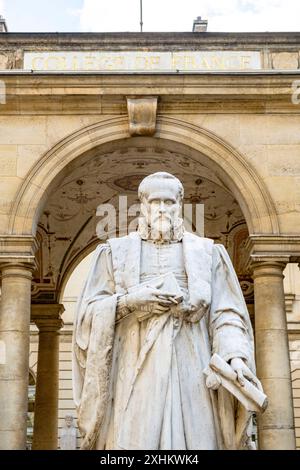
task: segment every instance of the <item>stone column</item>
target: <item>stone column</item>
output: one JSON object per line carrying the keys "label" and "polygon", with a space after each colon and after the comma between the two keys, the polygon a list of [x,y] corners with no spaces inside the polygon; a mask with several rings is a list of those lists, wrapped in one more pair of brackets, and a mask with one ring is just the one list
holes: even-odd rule
{"label": "stone column", "polygon": [[36,391],[34,421],[34,429],[32,450],[57,450],[58,412],[59,367],[59,329],[64,325],[61,316],[64,310],[63,305],[57,304],[49,304],[47,305],[32,305],[32,319],[36,324],[39,329],[39,340]]}
{"label": "stone column", "polygon": [[29,340],[31,292],[31,285],[33,264],[13,261],[1,265],[2,288],[1,297],[0,332],[0,337],[3,353],[2,363],[0,367],[0,450],[10,450],[26,449],[27,412],[28,404],[29,347]]}
{"label": "stone column", "polygon": [[279,449],[295,449],[295,441],[290,363],[283,283],[283,273],[286,263],[274,260],[266,260],[253,263],[254,292],[255,296],[255,329],[257,374],[269,399],[268,409],[258,418],[258,428],[259,448],[264,450]]}

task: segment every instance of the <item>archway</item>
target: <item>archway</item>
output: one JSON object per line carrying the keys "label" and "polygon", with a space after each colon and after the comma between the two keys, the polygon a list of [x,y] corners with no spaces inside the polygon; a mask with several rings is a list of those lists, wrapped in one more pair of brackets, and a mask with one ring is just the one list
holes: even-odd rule
{"label": "archway", "polygon": [[[59,174],[48,189],[43,211],[39,208],[40,216],[37,222],[37,236],[39,243],[39,250],[37,254],[38,268],[34,275],[33,302],[60,302],[61,293],[71,272],[76,266],[99,242],[96,233],[97,218],[96,213],[98,205],[110,203],[116,210],[116,220],[118,225],[121,207],[120,195],[127,198],[126,203],[127,208],[138,202],[137,189],[139,182],[148,174],[160,170],[164,170],[174,174],[181,179],[185,188],[185,204],[194,205],[201,204],[205,205],[205,235],[225,245],[235,263],[238,273],[243,275],[243,245],[248,236],[249,230],[240,202],[220,173],[216,164],[211,162],[201,153],[181,144],[162,139],[140,138],[123,139],[98,146],[80,156],[65,167],[63,175]],[[246,278],[243,285],[246,294],[248,287]]]}
{"label": "archway", "polygon": [[[226,246],[234,261],[249,305],[253,303],[253,287],[250,276],[243,271],[243,245],[248,235],[248,230],[245,218],[238,201],[224,180],[219,174],[217,165],[209,164],[208,159],[199,152],[189,148],[185,145],[158,138],[134,138],[120,140],[98,146],[80,156],[66,167],[63,174],[56,177],[47,193],[48,197],[37,224],[37,232],[40,248],[37,257],[40,270],[34,275],[33,302],[38,304],[53,303],[59,304],[64,303],[62,293],[69,277],[79,263],[99,242],[95,233],[96,221],[96,209],[99,204],[110,202],[114,207],[118,208],[120,194],[128,197],[128,206],[137,201],[137,186],[145,175],[160,170],[166,170],[178,176],[183,182],[185,189],[185,203],[205,203],[205,234]],[[72,327],[71,322],[67,321],[60,337],[63,342],[61,353],[64,357],[62,373],[64,377],[64,387],[60,391],[61,395],[69,398],[59,400],[67,403],[71,401],[70,373],[71,365],[71,341]],[[59,409],[58,414],[60,419],[65,410]],[[74,406],[69,409],[74,411]]]}
{"label": "archway", "polygon": [[[213,198],[213,192],[218,188],[219,196],[224,202],[220,216],[223,226],[218,228],[218,236],[207,234],[222,243],[227,239],[232,257],[237,256],[237,261],[242,267],[243,244],[249,233],[258,234],[279,234],[279,227],[275,209],[267,190],[258,176],[242,156],[226,142],[202,128],[172,118],[159,118],[157,132],[154,138],[129,138],[126,118],[114,118],[88,127],[66,138],[45,155],[31,171],[16,198],[10,224],[10,234],[33,235],[37,233],[42,249],[38,254],[40,272],[35,274],[33,302],[59,305],[61,293],[70,273],[81,259],[99,242],[95,236],[94,215],[89,216],[88,212],[95,209],[98,202],[113,202],[114,194],[106,193],[109,188],[117,196],[124,190],[134,199],[138,182],[147,174],[154,171],[165,170],[173,173],[183,179],[184,185],[192,190],[186,197],[199,202]],[[74,204],[78,201],[88,209],[82,224],[69,223],[73,231],[70,236],[63,228],[59,234],[56,230],[59,225],[67,224],[79,214],[73,208],[62,205],[63,199],[69,199]],[[89,201],[94,199],[88,193],[95,190],[95,184],[101,189],[98,193],[100,200],[89,208]],[[241,279],[243,288],[250,301],[253,293],[248,279]],[[127,161],[127,171],[122,173],[122,165]],[[230,206],[235,204],[236,210],[234,217]],[[59,202],[55,210],[55,197]],[[53,259],[53,250],[58,249]],[[113,173],[114,181],[109,178]]]}
{"label": "archway", "polygon": [[[227,143],[216,135],[200,127],[173,118],[159,117],[155,137],[160,146],[174,147],[183,146],[187,157],[195,154],[209,165],[214,167],[235,196],[239,201],[247,222],[249,232],[254,234],[279,234],[279,226],[274,205],[266,188],[259,176],[243,156]],[[126,117],[105,120],[87,127],[67,137],[46,153],[28,174],[20,189],[14,202],[8,228],[9,234],[31,234],[35,232],[40,215],[46,200],[58,179],[62,179],[68,168],[79,157],[84,158],[89,152],[93,153],[97,149],[108,143],[121,143],[123,139],[130,141],[134,139],[129,137]]]}

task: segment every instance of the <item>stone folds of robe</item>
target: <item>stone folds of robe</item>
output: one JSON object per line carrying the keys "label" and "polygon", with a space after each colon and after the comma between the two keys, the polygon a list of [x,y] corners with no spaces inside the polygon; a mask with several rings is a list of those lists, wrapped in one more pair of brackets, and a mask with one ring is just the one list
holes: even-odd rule
{"label": "stone folds of robe", "polygon": [[[216,352],[227,361],[234,357],[242,357],[254,372],[253,335],[249,317],[241,289],[226,249],[210,240],[185,232],[182,241],[182,256],[183,272],[175,272],[183,282],[186,273],[186,293],[192,314],[189,322],[167,313],[139,323],[134,313],[115,325],[118,296],[126,293],[128,288],[139,284],[145,270],[142,247],[144,243],[137,232],[98,246],[93,259],[91,269],[78,303],[73,339],[73,385],[83,449],[180,449],[184,450],[213,449],[239,449],[249,447],[249,424],[252,417],[222,387],[217,391],[209,390],[206,386],[203,370],[207,367],[212,354]],[[165,270],[173,269],[166,260]]]}

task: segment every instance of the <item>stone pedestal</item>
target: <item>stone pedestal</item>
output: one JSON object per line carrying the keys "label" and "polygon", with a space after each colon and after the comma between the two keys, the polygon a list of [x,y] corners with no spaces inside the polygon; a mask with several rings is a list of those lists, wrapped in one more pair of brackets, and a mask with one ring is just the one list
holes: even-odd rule
{"label": "stone pedestal", "polygon": [[292,392],[288,340],[283,283],[283,270],[286,263],[278,261],[267,260],[253,263],[254,290],[255,294],[255,322],[256,356],[257,374],[269,399],[269,405],[267,409],[258,419],[258,428],[259,448],[267,450],[290,449],[295,449],[295,442],[293,412]]}
{"label": "stone pedestal", "polygon": [[1,265],[2,288],[1,297],[0,332],[0,339],[2,343],[3,355],[3,363],[0,367],[0,450],[18,450],[26,448],[27,411],[28,403],[29,348],[29,338],[31,291],[32,265],[24,263],[16,264],[14,262]]}
{"label": "stone pedestal", "polygon": [[64,310],[63,305],[57,304],[50,304],[46,305],[32,305],[32,319],[36,324],[39,329],[39,342],[37,372],[36,392],[34,422],[33,450],[56,450],[58,444],[57,440],[58,418],[59,358],[59,330],[63,325],[61,315]]}

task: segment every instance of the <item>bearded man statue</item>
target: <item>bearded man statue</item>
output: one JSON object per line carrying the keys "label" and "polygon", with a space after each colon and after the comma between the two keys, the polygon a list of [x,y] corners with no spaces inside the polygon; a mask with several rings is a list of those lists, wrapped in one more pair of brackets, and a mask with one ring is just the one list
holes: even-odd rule
{"label": "bearded man statue", "polygon": [[251,435],[252,415],[228,390],[206,377],[203,371],[209,366],[211,356],[217,352],[235,374],[241,387],[248,380],[260,390],[261,386],[255,374],[253,335],[248,312],[238,280],[226,249],[212,240],[185,231],[180,215],[184,191],[181,182],[168,172],[158,172],[143,178],[138,190],[141,206],[141,214],[137,231],[123,237],[110,239],[96,249],[89,274],[79,300],[73,335],[73,385],[83,449],[145,449],[184,450],[241,449],[252,448]]}

